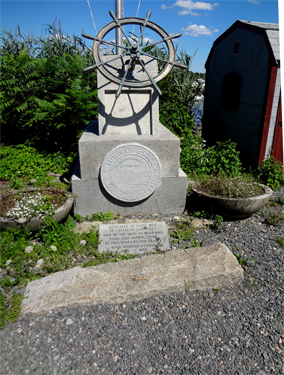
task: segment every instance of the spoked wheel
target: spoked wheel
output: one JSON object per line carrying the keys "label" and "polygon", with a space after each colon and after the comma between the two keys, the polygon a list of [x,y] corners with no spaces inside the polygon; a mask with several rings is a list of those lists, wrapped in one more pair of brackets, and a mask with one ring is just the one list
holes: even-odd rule
{"label": "spoked wheel", "polygon": [[[140,88],[153,85],[160,96],[162,94],[157,84],[161,80],[169,73],[174,66],[186,69],[189,69],[185,66],[175,62],[175,50],[172,39],[180,37],[183,34],[168,35],[160,26],[148,20],[152,12],[149,10],[145,19],[128,17],[117,19],[112,11],[109,12],[114,21],[110,22],[100,30],[96,37],[86,34],[81,34],[86,38],[94,40],[93,49],[93,55],[95,60],[95,64],[84,69],[86,71],[98,68],[101,73],[109,80],[119,85],[116,95],[118,97],[123,87]],[[146,74],[147,79],[137,81],[129,80],[127,76],[130,69],[134,67],[137,62],[141,65]],[[127,65],[123,77],[114,74],[114,71],[109,68],[109,63],[125,57],[129,57],[125,60]],[[152,76],[143,60],[142,56],[147,56],[158,61],[160,68],[157,76]],[[104,56],[101,51],[105,46],[118,47],[122,53],[111,58],[106,61],[102,56]],[[110,41],[111,32],[117,28],[120,29],[124,37],[124,44],[120,46]],[[140,33],[139,37],[131,33],[128,36],[124,27],[128,25],[133,27],[137,24],[140,28]],[[158,44],[162,44],[163,56],[156,56],[149,53],[152,48]],[[151,38],[157,39],[156,33],[159,36],[158,41],[149,42],[145,35],[151,35]]]}

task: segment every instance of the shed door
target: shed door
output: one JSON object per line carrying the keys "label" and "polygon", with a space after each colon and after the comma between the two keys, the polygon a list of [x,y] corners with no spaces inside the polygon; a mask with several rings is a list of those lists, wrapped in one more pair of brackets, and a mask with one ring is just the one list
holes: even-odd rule
{"label": "shed door", "polygon": [[280,93],[280,98],[279,100],[277,117],[275,129],[274,134],[272,149],[272,156],[283,164],[283,139],[282,122],[282,118],[281,99],[281,95]]}

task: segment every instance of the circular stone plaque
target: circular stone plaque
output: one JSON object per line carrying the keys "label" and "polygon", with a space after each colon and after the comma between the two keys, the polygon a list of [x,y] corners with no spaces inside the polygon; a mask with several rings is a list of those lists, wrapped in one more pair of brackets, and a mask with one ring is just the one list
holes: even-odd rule
{"label": "circular stone plaque", "polygon": [[106,191],[112,196],[120,201],[129,202],[134,202],[143,200],[152,194],[160,184],[161,176],[161,165],[155,153],[147,147],[136,143],[129,143],[120,145],[112,149],[106,156],[102,165],[100,175],[102,183]]}

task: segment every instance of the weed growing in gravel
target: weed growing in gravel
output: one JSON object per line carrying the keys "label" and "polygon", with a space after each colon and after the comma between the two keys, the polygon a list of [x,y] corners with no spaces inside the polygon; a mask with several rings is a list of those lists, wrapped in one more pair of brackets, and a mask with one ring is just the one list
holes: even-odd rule
{"label": "weed growing in gravel", "polygon": [[284,239],[280,237],[279,236],[276,240],[281,247],[284,247]]}
{"label": "weed growing in gravel", "polygon": [[80,216],[82,215],[77,214],[73,216],[75,217],[73,218],[77,221],[75,222],[81,223],[85,220],[84,217]]}
{"label": "weed growing in gravel", "polygon": [[246,279],[245,282],[244,286],[247,288],[256,288],[254,289],[259,290],[259,288],[256,284],[256,279],[254,278],[248,278],[250,279]]}
{"label": "weed growing in gravel", "polygon": [[91,220],[92,221],[109,221],[113,219],[113,218],[117,218],[117,216],[115,217],[113,217],[113,212],[109,211],[108,213],[104,213],[102,212],[95,214],[92,215]]}
{"label": "weed growing in gravel", "polygon": [[198,242],[200,241],[198,241],[194,238],[191,243],[191,247],[202,247],[202,241]]}
{"label": "weed growing in gravel", "polygon": [[270,225],[276,226],[280,225],[284,223],[284,214],[278,211],[274,212],[265,212],[266,219],[266,223]]}
{"label": "weed growing in gravel", "polygon": [[220,215],[215,215],[214,218],[213,224],[211,224],[211,228],[216,229],[217,229],[222,225],[223,221],[223,217]]}
{"label": "weed growing in gravel", "polygon": [[249,258],[251,257],[244,258],[240,256],[242,255],[238,254],[235,254],[235,256],[237,259],[239,263],[246,272],[247,270],[247,262],[250,261],[255,262],[254,258]]}
{"label": "weed growing in gravel", "polygon": [[192,240],[194,236],[194,229],[192,225],[190,220],[184,220],[182,221],[177,223],[176,228],[177,229],[173,231],[169,234],[175,239],[173,239],[173,243],[177,243],[180,244],[184,241]]}
{"label": "weed growing in gravel", "polygon": [[77,213],[74,217],[75,219],[78,223],[82,223],[85,220],[96,221],[100,221],[104,222],[105,221],[109,221],[113,219],[117,219],[118,216],[117,215],[113,215],[113,212],[109,211],[110,212],[104,213],[102,212],[93,214],[91,217],[87,216],[85,218],[78,214]]}
{"label": "weed growing in gravel", "polygon": [[284,205],[284,198],[280,197],[276,198],[278,199],[271,199],[268,203],[269,206],[273,206],[276,207]]}

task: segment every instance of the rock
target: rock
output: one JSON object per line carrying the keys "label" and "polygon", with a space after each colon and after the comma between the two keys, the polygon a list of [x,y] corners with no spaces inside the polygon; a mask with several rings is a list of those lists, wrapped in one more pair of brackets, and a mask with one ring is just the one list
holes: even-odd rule
{"label": "rock", "polygon": [[12,260],[10,259],[8,260],[7,260],[5,265],[8,266],[12,263]]}
{"label": "rock", "polygon": [[24,223],[28,220],[26,218],[21,218],[16,221],[20,224],[22,224]]}
{"label": "rock", "polygon": [[43,259],[39,259],[36,264],[35,267],[37,268],[41,268],[41,267],[44,262],[44,260]]}
{"label": "rock", "polygon": [[33,250],[33,246],[28,246],[27,248],[26,246],[25,253],[27,253],[28,254],[32,252]]}
{"label": "rock", "polygon": [[79,243],[84,246],[88,243],[87,242],[86,240],[81,240]]}
{"label": "rock", "polygon": [[57,252],[57,247],[52,245],[51,247],[50,245],[50,249],[55,252],[56,250]]}
{"label": "rock", "polygon": [[70,325],[74,323],[73,322],[72,319],[68,318],[66,322],[66,325]]}
{"label": "rock", "polygon": [[64,271],[58,272],[41,279],[28,282],[22,304],[22,314],[33,313],[38,313],[65,306],[89,304],[112,303],[125,303],[165,293],[212,289],[241,282],[243,278],[243,270],[236,258],[225,245],[219,243],[206,247],[169,251],[162,254],[156,254],[123,261],[85,268],[77,267]]}

